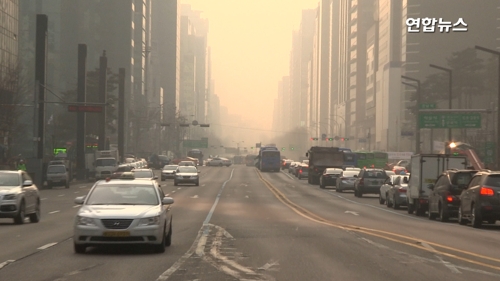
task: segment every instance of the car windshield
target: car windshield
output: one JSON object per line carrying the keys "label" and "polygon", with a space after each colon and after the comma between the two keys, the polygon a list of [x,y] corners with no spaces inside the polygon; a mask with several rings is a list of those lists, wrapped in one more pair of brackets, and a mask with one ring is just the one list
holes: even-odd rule
{"label": "car windshield", "polygon": [[0,186],[11,186],[9,187],[19,186],[21,185],[20,178],[20,176],[16,173],[4,173],[0,174]]}
{"label": "car windshield", "polygon": [[364,175],[365,178],[379,178],[383,179],[387,178],[387,176],[384,171],[366,171]]}
{"label": "car windshield", "polygon": [[47,173],[51,174],[54,173],[65,173],[66,171],[66,170],[65,166],[49,166],[47,169]]}
{"label": "car windshield", "polygon": [[95,166],[115,166],[116,164],[116,160],[114,159],[97,159],[95,163]]}
{"label": "car windshield", "polygon": [[163,170],[173,170],[177,169],[178,166],[164,166]]}
{"label": "car windshield", "polygon": [[96,186],[89,195],[86,204],[89,205],[158,205],[159,201],[153,185],[107,185]]}
{"label": "car windshield", "polygon": [[197,173],[197,169],[194,167],[190,166],[186,166],[184,167],[179,167],[178,170],[180,173]]}
{"label": "car windshield", "polygon": [[130,171],[134,168],[130,166],[125,166],[123,167],[119,167],[117,170],[117,172],[123,172]]}
{"label": "car windshield", "polygon": [[354,177],[354,176],[359,174],[359,172],[355,171],[344,171],[343,173],[343,177]]}
{"label": "car windshield", "polygon": [[135,171],[134,174],[135,178],[153,178],[153,173],[150,171]]}
{"label": "car windshield", "polygon": [[467,185],[475,172],[470,172],[472,173],[457,173],[452,179],[452,184],[455,185]]}

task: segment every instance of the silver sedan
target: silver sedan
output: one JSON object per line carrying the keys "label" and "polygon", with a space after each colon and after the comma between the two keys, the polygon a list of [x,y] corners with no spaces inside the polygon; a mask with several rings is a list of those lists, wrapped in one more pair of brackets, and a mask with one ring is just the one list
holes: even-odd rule
{"label": "silver sedan", "polygon": [[175,201],[170,197],[166,197],[155,181],[140,179],[113,179],[106,181],[97,181],[87,196],[75,198],[75,204],[82,204],[75,218],[73,242],[75,253],[84,253],[87,247],[108,244],[147,244],[152,246],[156,252],[161,253],[165,251],[165,247],[170,246],[172,237],[172,218],[170,205]]}
{"label": "silver sedan", "polygon": [[33,182],[29,175],[24,171],[18,170],[20,171],[0,171],[0,218],[13,218],[15,224],[23,224],[25,220],[25,216],[29,216],[30,222],[37,223],[40,219],[40,196],[38,188]]}

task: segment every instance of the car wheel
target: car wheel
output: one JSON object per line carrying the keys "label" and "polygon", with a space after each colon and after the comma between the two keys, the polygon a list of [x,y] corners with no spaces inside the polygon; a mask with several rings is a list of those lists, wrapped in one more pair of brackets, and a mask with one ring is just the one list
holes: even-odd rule
{"label": "car wheel", "polygon": [[24,201],[22,201],[20,206],[19,211],[15,218],[14,219],[14,223],[17,224],[22,224],[24,223],[25,215],[25,205]]}
{"label": "car wheel", "polygon": [[448,222],[449,220],[449,213],[446,207],[445,207],[441,205],[439,206],[440,210],[440,218],[441,222]]}
{"label": "car wheel", "polygon": [[84,244],[78,244],[74,243],[74,249],[75,253],[80,254],[84,254],[86,250],[86,247],[88,247]]}
{"label": "car wheel", "polygon": [[221,167],[224,165],[221,163],[218,165]]}
{"label": "car wheel", "polygon": [[387,208],[391,208],[393,205],[393,204],[390,199],[387,193],[386,196],[386,204]]}
{"label": "car wheel", "polygon": [[31,223],[38,223],[40,220],[41,215],[40,208],[40,202],[38,201],[36,206],[35,208],[35,212],[29,215],[29,218]]}
{"label": "car wheel", "polygon": [[400,204],[398,204],[395,195],[393,198],[393,209],[395,210],[399,210],[400,208]]}
{"label": "car wheel", "polygon": [[407,207],[408,205],[407,209],[407,213],[409,214],[413,214],[414,210],[415,210],[415,206],[414,204],[410,204],[408,200],[407,203]]}
{"label": "car wheel", "polygon": [[385,204],[385,200],[382,198],[382,194],[380,192],[379,197],[379,204],[381,205]]}
{"label": "car wheel", "polygon": [[298,179],[300,180],[302,178],[301,175],[298,175]]}
{"label": "car wheel", "polygon": [[431,211],[429,206],[428,215],[429,220],[435,220],[437,216],[437,214],[432,212]]}
{"label": "car wheel", "polygon": [[471,211],[471,223],[474,228],[480,228],[482,224],[481,216],[475,206],[476,205],[473,205]]}
{"label": "car wheel", "polygon": [[195,186],[199,186],[199,181],[196,181],[195,184]]}
{"label": "car wheel", "polygon": [[174,186],[178,186],[178,184],[175,180],[174,182]]}
{"label": "car wheel", "polygon": [[166,236],[168,236],[163,231],[162,239],[161,243],[153,245],[154,252],[159,253],[163,253],[165,252],[166,242]]}
{"label": "car wheel", "polygon": [[459,205],[458,214],[458,223],[461,225],[466,225],[468,222],[468,220],[463,217],[462,207],[460,206]]}
{"label": "car wheel", "polygon": [[354,190],[354,196],[357,197],[358,197],[358,192],[356,188]]}
{"label": "car wheel", "polygon": [[169,233],[168,233],[166,238],[165,245],[167,247],[171,246],[172,240],[172,221],[171,221],[169,229]]}
{"label": "car wheel", "polygon": [[66,189],[69,189],[70,187],[70,185],[68,181],[65,186]]}

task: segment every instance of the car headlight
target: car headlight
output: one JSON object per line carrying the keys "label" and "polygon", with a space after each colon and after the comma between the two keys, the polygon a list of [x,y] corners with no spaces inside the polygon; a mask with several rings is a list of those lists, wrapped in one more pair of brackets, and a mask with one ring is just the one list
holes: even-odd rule
{"label": "car headlight", "polygon": [[77,216],[77,224],[80,225],[91,226],[95,226],[94,219],[92,218],[80,216]]}
{"label": "car headlight", "polygon": [[155,217],[142,218],[139,223],[140,226],[157,225],[159,225],[160,221],[160,216],[153,216]]}

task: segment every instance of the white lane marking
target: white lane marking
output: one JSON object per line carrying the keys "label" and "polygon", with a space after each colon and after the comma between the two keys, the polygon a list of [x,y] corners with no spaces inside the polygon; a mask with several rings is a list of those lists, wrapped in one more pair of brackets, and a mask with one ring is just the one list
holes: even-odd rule
{"label": "white lane marking", "polygon": [[247,196],[246,194],[245,198],[249,198],[248,194]]}
{"label": "white lane marking", "polygon": [[81,205],[74,205],[73,208],[77,208],[82,206]]}
{"label": "white lane marking", "polygon": [[194,199],[198,198],[198,195],[195,195],[189,198],[194,198]]}
{"label": "white lane marking", "polygon": [[167,197],[171,194],[168,193],[164,195],[166,196],[164,197]]}
{"label": "white lane marking", "polygon": [[42,246],[36,249],[43,250],[49,248],[57,244],[57,242],[53,242],[55,243],[50,243]]}
{"label": "white lane marking", "polygon": [[202,187],[206,185],[204,184],[201,185]]}
{"label": "white lane marking", "polygon": [[74,192],[75,194],[80,192],[77,191]]}
{"label": "white lane marking", "polygon": [[48,199],[47,198],[42,198],[39,200],[43,201]]}
{"label": "white lane marking", "polygon": [[86,188],[86,186],[81,186],[78,188]]}
{"label": "white lane marking", "polygon": [[386,249],[390,248],[382,244],[377,243],[366,238],[360,238],[360,239],[365,241],[368,242],[368,243],[380,248],[385,249]]}
{"label": "white lane marking", "polygon": [[180,187],[176,189],[178,190],[182,189],[180,188]]}
{"label": "white lane marking", "polygon": [[294,179],[292,176],[284,172],[283,171],[282,169],[281,173],[283,173],[283,174],[291,179]]}
{"label": "white lane marking", "polygon": [[440,262],[441,263],[448,268],[454,273],[456,273],[461,274],[461,273],[454,265],[449,262],[445,261],[442,257],[440,257],[437,252],[433,247],[428,244],[424,242],[419,242],[421,245],[430,250],[436,253],[437,253],[435,256]]}
{"label": "white lane marking", "polygon": [[263,270],[265,271],[270,269],[274,266],[275,266],[279,265],[278,261],[270,260],[270,261],[261,267],[258,268],[258,270]]}
{"label": "white lane marking", "polygon": [[15,260],[7,260],[7,261],[0,263],[0,269],[1,269],[11,263],[15,262]]}
{"label": "white lane marking", "polygon": [[54,214],[60,212],[60,210],[56,210],[56,211],[49,212],[48,214]]}
{"label": "white lane marking", "polygon": [[175,190],[171,192],[173,193],[177,192],[175,191]]}
{"label": "white lane marking", "polygon": [[208,237],[204,235],[202,235],[197,244],[196,251],[195,251],[197,255],[201,257],[202,256],[204,255],[204,250],[206,243]]}
{"label": "white lane marking", "polygon": [[177,261],[168,269],[159,276],[156,281],[167,280],[174,272],[178,270],[187,259],[190,258],[193,253],[198,249],[202,247],[206,244],[206,240],[204,243],[199,243],[202,236],[208,237],[208,223],[210,220],[224,188],[228,181],[232,179],[234,168],[233,168],[230,175],[229,179],[225,181],[221,187],[219,192],[213,205],[207,217],[203,223],[203,225],[198,234],[198,235],[189,250]]}
{"label": "white lane marking", "polygon": [[345,211],[345,213],[350,214],[348,213],[355,215],[356,216],[360,215],[356,212],[352,211]]}
{"label": "white lane marking", "polygon": [[66,196],[64,194],[60,194],[60,195],[57,196],[59,197]]}

